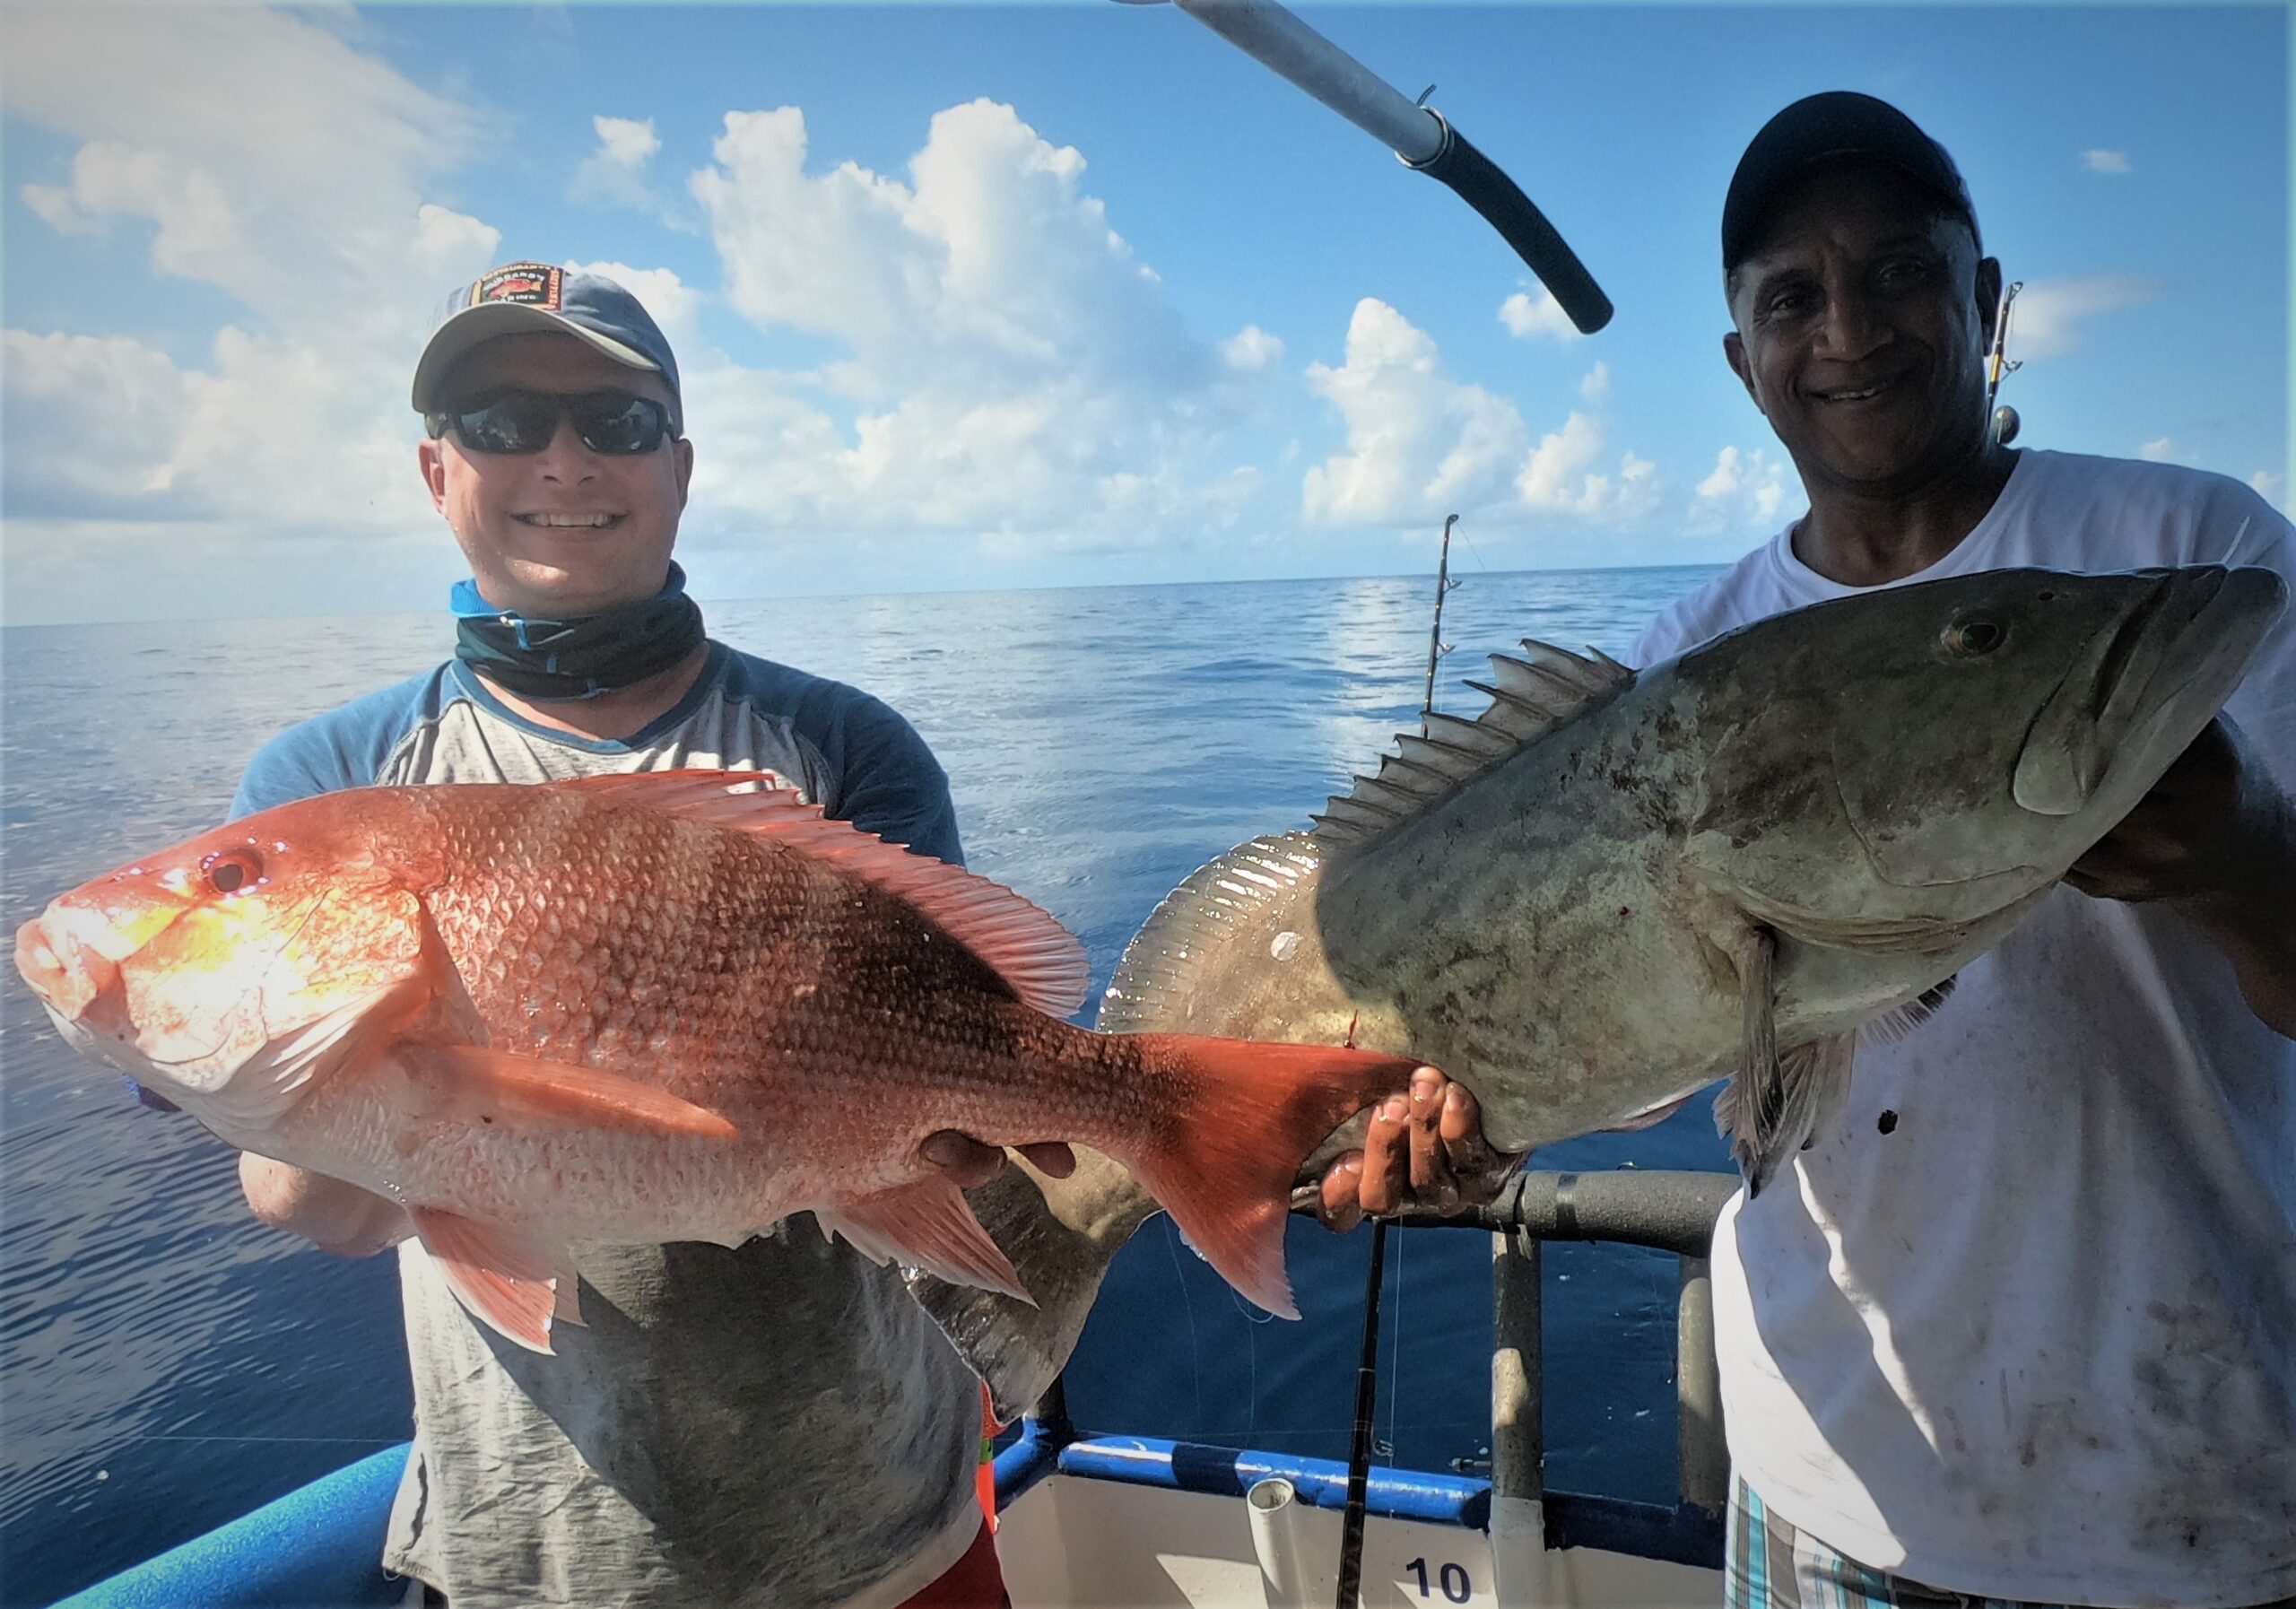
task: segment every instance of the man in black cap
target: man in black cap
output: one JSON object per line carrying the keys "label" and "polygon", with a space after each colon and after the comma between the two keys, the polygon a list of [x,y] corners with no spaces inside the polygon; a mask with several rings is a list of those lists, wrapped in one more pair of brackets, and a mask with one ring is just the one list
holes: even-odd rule
{"label": "man in black cap", "polygon": [[[587,1248],[578,1260],[582,1325],[556,1327],[553,1356],[526,1352],[470,1318],[396,1202],[248,1153],[240,1178],[257,1215],[345,1256],[397,1245],[417,1425],[383,1561],[457,1609],[576,1605],[828,1609],[927,1601],[938,1609],[992,1609],[1004,1601],[994,1546],[974,1492],[983,1423],[979,1386],[890,1268],[787,1225],[735,1248],[697,1245]],[[694,460],[669,343],[636,298],[607,278],[529,261],[499,268],[451,295],[415,371],[412,402],[426,423],[418,465],[471,570],[454,589],[457,656],[431,672],[303,722],[269,742],[247,767],[234,817],[342,787],[468,782],[529,782],[697,765],[772,772],[838,818],[943,860],[961,860],[944,771],[904,718],[868,694],[710,641],[672,553]],[[1002,1154],[950,1133],[927,1141],[928,1152],[968,1187],[995,1172]],[[1074,1165],[1064,1147],[1029,1147],[1032,1161],[1056,1174]]]}
{"label": "man in black cap", "polygon": [[[1845,1115],[1756,1200],[1735,1199],[1718,1224],[1713,1255],[1717,1332],[1735,1482],[1728,1548],[1731,1605],[2005,1601],[2225,1609],[2296,1596],[2296,627],[2282,620],[2216,725],[2012,936],[1966,969],[1941,1012],[1901,1042],[1861,1045]],[[1736,170],[1722,213],[1728,363],[1797,466],[1810,510],[1646,630],[1634,658],[1646,665],[1745,622],[1871,587],[2014,565],[2097,571],[2196,563],[2270,565],[2296,587],[2296,541],[2286,520],[2242,483],[2175,466],[2013,448],[1991,439],[1983,373],[2003,276],[1982,250],[1971,197],[1948,154],[1896,109],[1865,95],[1831,92],[1795,102],[1758,133]]]}

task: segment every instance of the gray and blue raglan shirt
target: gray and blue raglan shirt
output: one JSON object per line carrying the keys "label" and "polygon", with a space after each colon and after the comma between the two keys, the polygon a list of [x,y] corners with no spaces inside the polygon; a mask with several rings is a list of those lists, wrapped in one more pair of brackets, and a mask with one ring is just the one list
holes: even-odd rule
{"label": "gray and blue raglan shirt", "polygon": [[[416,1416],[413,1449],[392,1515],[383,1563],[442,1589],[455,1609],[568,1605],[656,1609],[872,1609],[900,1603],[954,1563],[978,1529],[971,1478],[980,1432],[978,1384],[890,1269],[874,1266],[800,1217],[734,1250],[706,1244],[581,1248],[577,1256],[584,1326],[560,1328],[551,1357],[525,1352],[467,1317],[417,1242],[401,1247],[402,1289]],[[681,703],[626,741],[597,741],[539,727],[513,712],[458,661],[283,731],[250,761],[233,804],[234,817],[337,788],[377,785],[542,781],[604,773],[720,766],[771,771],[834,816],[944,860],[961,859],[946,776],[900,715],[863,691],[710,643],[707,666]]]}

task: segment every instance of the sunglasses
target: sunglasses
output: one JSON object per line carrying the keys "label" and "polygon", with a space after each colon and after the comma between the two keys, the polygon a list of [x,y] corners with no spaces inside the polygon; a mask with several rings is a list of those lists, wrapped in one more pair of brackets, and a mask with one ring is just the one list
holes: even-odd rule
{"label": "sunglasses", "polygon": [[451,432],[465,449],[483,454],[531,455],[544,451],[554,439],[561,419],[570,420],[583,445],[592,452],[610,457],[648,454],[678,433],[678,422],[668,407],[652,399],[612,390],[574,395],[512,390],[474,399],[462,405],[425,415],[426,430],[433,439]]}

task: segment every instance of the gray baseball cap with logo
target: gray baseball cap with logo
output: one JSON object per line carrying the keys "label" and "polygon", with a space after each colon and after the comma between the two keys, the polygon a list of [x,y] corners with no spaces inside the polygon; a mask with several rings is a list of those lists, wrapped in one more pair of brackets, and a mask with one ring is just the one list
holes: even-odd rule
{"label": "gray baseball cap with logo", "polygon": [[659,372],[682,412],[678,370],[668,341],[634,294],[606,276],[534,262],[518,262],[498,267],[452,292],[439,309],[436,325],[419,361],[411,390],[413,408],[429,414],[446,405],[440,390],[456,362],[477,344],[501,335],[539,331],[571,334],[617,362]]}

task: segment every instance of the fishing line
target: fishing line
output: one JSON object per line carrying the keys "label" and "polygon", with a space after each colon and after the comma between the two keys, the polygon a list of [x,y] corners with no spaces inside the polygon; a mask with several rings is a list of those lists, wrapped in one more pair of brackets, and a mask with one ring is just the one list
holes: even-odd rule
{"label": "fishing line", "polygon": [[1491,568],[1481,558],[1479,550],[1473,542],[1471,536],[1462,533],[1463,537],[1466,542],[1471,552],[1476,557],[1479,568],[1489,573]]}
{"label": "fishing line", "polygon": [[1195,1413],[1200,1420],[1204,1411],[1204,1396],[1202,1383],[1200,1342],[1197,1335],[1192,1298],[1189,1293],[1184,1267],[1178,1255],[1178,1231],[1166,1218],[1167,1248],[1171,1259],[1190,1338],[1190,1359],[1194,1377]]}

